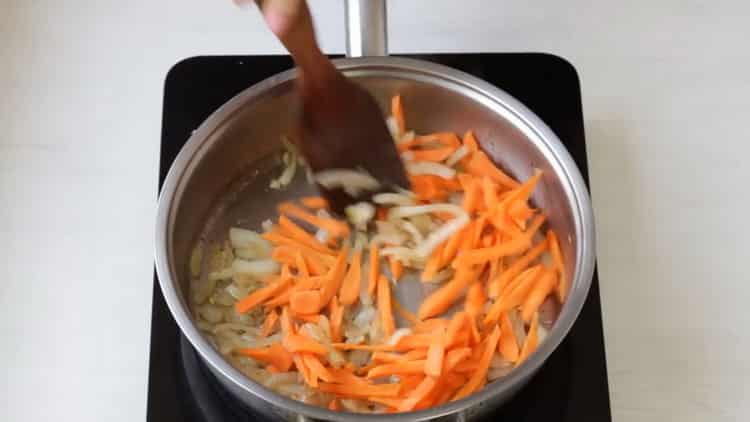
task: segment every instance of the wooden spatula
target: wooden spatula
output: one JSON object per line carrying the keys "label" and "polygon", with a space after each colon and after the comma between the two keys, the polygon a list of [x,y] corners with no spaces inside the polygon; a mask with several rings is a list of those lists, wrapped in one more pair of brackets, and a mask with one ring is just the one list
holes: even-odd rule
{"label": "wooden spatula", "polygon": [[[408,189],[409,183],[402,163],[381,111],[375,100],[363,89],[343,76],[320,50],[316,41],[310,12],[304,0],[266,0],[259,2],[269,26],[291,54],[299,70],[298,85],[302,103],[298,144],[303,155],[314,172],[332,169],[344,169],[363,170],[379,181],[383,190],[391,190],[396,186]],[[328,200],[333,210],[340,213],[346,206],[364,198],[351,196],[340,189],[329,190],[319,186],[323,194]]]}

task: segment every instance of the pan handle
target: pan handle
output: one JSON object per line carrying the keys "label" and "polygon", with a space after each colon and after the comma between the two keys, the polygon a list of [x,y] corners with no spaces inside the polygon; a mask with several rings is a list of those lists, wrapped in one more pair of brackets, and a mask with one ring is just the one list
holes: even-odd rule
{"label": "pan handle", "polygon": [[345,0],[346,30],[346,51],[348,57],[383,56],[387,55],[387,33],[386,10],[386,0]]}

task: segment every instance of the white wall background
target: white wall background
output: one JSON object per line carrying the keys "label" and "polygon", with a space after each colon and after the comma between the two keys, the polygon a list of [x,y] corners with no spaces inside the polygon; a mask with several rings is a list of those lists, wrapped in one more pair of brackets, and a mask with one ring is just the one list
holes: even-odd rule
{"label": "white wall background", "polygon": [[[594,202],[598,220],[599,258],[613,413],[616,421],[738,421],[750,418],[749,312],[750,280],[748,273],[748,197],[750,128],[750,3],[737,1],[588,1],[392,0],[389,8],[390,44],[395,52],[542,51],[561,55],[577,66],[582,82]],[[282,53],[254,10],[237,10],[230,1],[170,0],[93,1],[5,0],[0,3],[0,358],[6,368],[0,383],[0,420],[135,421],[145,418],[147,363],[152,281],[152,249],[163,77],[172,64],[191,55]],[[343,7],[341,1],[315,0],[312,5],[325,51],[343,52]]]}

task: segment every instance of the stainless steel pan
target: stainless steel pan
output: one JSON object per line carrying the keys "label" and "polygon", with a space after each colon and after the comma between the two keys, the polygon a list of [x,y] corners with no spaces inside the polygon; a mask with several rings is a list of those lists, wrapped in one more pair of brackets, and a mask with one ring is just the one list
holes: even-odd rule
{"label": "stainless steel pan", "polygon": [[[576,319],[587,295],[594,267],[594,226],[591,204],[583,179],[573,160],[554,133],[526,107],[498,88],[465,73],[429,62],[385,56],[385,0],[349,0],[347,4],[347,46],[350,58],[334,61],[340,70],[372,93],[384,109],[393,93],[400,93],[405,102],[409,127],[419,132],[474,130],[482,146],[495,161],[520,180],[531,176],[534,168],[541,168],[545,174],[532,200],[549,213],[549,226],[558,231],[572,286],[568,298],[546,339],[532,356],[507,376],[490,384],[472,396],[432,409],[388,416],[392,421],[448,419],[471,419],[505,402],[526,383],[563,339]],[[287,191],[268,191],[268,180],[275,175],[280,146],[279,137],[293,128],[292,111],[297,105],[293,87],[294,69],[267,79],[245,90],[214,112],[193,134],[173,163],[164,184],[159,200],[156,230],[156,263],[159,280],[168,305],[182,331],[221,383],[240,400],[268,416],[293,420],[376,420],[383,416],[335,412],[283,397],[250,380],[224,360],[195,327],[188,305],[189,276],[188,263],[191,249],[196,242],[221,239],[232,224],[258,229],[261,221],[275,215],[275,203],[311,192],[311,188],[300,177]],[[408,308],[416,309],[424,295],[419,282],[400,282],[396,295]]]}

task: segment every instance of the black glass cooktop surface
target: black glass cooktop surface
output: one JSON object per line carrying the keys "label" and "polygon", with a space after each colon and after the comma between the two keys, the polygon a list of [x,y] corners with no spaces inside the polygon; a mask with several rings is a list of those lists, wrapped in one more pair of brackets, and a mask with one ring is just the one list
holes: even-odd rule
{"label": "black glass cooktop surface", "polygon": [[[541,421],[550,422],[611,421],[608,386],[603,337],[598,277],[596,272],[587,300],[577,321],[566,338],[527,386],[512,400],[486,419],[495,421]],[[157,281],[154,276],[147,415],[148,422],[184,421],[191,422],[256,421],[264,419],[230,397],[207,370],[180,331],[168,310]],[[486,53],[482,54],[438,54],[409,56],[441,63],[468,72],[497,86],[515,97],[536,113],[559,137],[572,155],[586,180],[588,176],[579,80],[574,67],[556,56],[535,53],[521,54]],[[194,129],[218,107],[244,89],[293,65],[287,56],[207,56],[187,59],[177,63],[170,71],[165,80],[159,180],[160,187],[173,160]]]}

